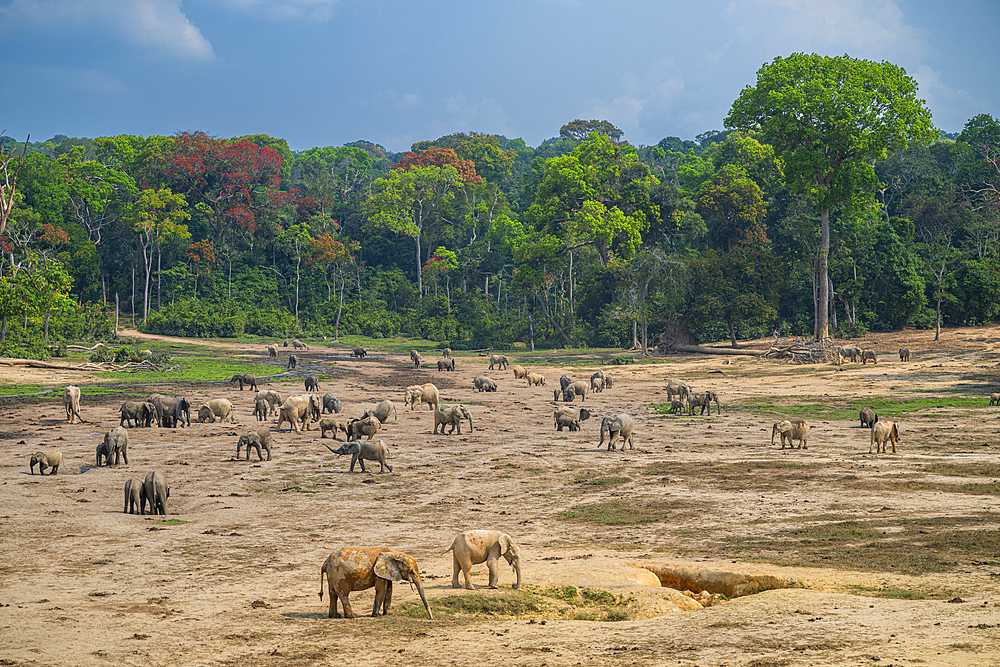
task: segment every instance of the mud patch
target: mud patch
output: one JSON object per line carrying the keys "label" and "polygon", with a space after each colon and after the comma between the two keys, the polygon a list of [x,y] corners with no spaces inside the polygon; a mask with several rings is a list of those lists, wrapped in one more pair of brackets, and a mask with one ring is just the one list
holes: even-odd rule
{"label": "mud patch", "polygon": [[638,566],[654,573],[663,587],[696,593],[710,593],[724,596],[729,599],[751,595],[770,590],[805,587],[802,582],[778,577],[772,575],[750,574],[712,569],[683,567],[651,563],[643,563]]}

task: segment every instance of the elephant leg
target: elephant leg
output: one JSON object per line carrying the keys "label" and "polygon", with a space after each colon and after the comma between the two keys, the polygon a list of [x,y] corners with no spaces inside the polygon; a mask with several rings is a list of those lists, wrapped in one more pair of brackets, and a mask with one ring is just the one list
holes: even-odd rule
{"label": "elephant leg", "polygon": [[375,592],[372,616],[375,617],[379,616],[381,607],[384,611],[385,604],[385,600],[388,588],[387,584],[391,587],[391,583],[388,580],[376,577],[375,584]]}
{"label": "elephant leg", "polygon": [[459,562],[465,581],[465,589],[470,590],[475,590],[475,586],[471,583],[471,570],[472,564],[471,559],[467,555]]}
{"label": "elephant leg", "polygon": [[346,592],[340,593],[338,590],[338,595],[340,599],[341,606],[342,606],[344,611],[343,618],[357,618],[356,614],[354,613],[349,601],[348,594],[350,593]]}
{"label": "elephant leg", "polygon": [[363,473],[367,472],[365,467],[364,458],[363,458],[359,456],[358,460],[360,464],[361,472]]}
{"label": "elephant leg", "polygon": [[462,569],[459,563],[458,557],[453,555],[453,569],[452,588],[460,588],[461,586],[459,582],[459,574]]}
{"label": "elephant leg", "polygon": [[499,589],[497,582],[499,577],[498,564],[498,559],[491,559],[487,561],[487,565],[489,572],[489,580],[488,587],[491,589]]}

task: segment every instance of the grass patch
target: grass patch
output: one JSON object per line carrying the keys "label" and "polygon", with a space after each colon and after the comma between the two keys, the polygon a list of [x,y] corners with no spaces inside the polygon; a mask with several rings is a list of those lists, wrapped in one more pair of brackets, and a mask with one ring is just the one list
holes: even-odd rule
{"label": "grass patch", "polygon": [[690,504],[677,501],[668,501],[638,498],[617,499],[596,503],[575,506],[559,515],[560,519],[615,526],[648,524],[667,520],[673,517],[681,510],[690,510]]}
{"label": "grass patch", "polygon": [[560,609],[561,614],[566,618],[574,620],[584,620],[616,622],[630,619],[627,607],[635,599],[630,596],[617,596],[605,590],[588,588],[578,589],[572,586],[549,587],[540,591],[541,595],[567,603],[569,606]]}
{"label": "grass patch", "polygon": [[221,354],[219,350],[214,350],[211,354],[185,355],[177,355],[171,365],[175,369],[166,374],[153,371],[143,371],[135,373],[109,372],[101,375],[113,379],[127,380],[133,384],[144,381],[163,380],[166,376],[179,381],[198,382],[226,382],[236,373],[249,373],[264,378],[284,372],[283,367],[260,364],[253,364]]}
{"label": "grass patch", "polygon": [[[503,616],[518,617],[543,612],[548,606],[537,594],[525,591],[512,591],[495,594],[478,593],[474,592],[463,595],[450,595],[435,599],[430,605],[436,618],[444,619],[466,617],[492,617]],[[405,616],[426,618],[426,611],[420,602],[410,601],[400,605],[398,613]]]}
{"label": "grass patch", "polygon": [[615,486],[633,481],[628,477],[600,477],[596,478],[590,477],[579,477],[574,482],[586,486],[595,486],[604,487]]}
{"label": "grass patch", "polygon": [[[893,400],[881,398],[872,398],[864,403],[848,402],[839,403],[835,400],[823,403],[803,403],[784,405],[778,405],[767,399],[755,399],[733,406],[756,412],[769,413],[779,416],[795,416],[807,419],[857,421],[860,410],[865,407],[870,407],[877,413],[895,418],[929,409],[944,408],[962,408],[967,409],[984,407],[983,397],[944,397],[940,398],[913,398],[901,400]],[[654,405],[658,412],[660,405],[669,409],[669,403]]]}
{"label": "grass patch", "polygon": [[717,621],[709,625],[708,627],[713,628],[735,628],[746,627],[750,625],[748,622],[743,621],[739,621],[721,620],[722,621]]}
{"label": "grass patch", "polygon": [[189,523],[189,521],[177,519],[171,519],[169,520],[165,520],[157,521],[153,522],[159,524],[173,525],[177,525],[182,524]]}
{"label": "grass patch", "polygon": [[935,474],[947,476],[966,477],[995,477],[1000,478],[1000,464],[994,463],[959,464],[949,463],[935,463],[923,467],[921,471],[931,474]]}
{"label": "grass patch", "polygon": [[871,587],[852,585],[847,588],[854,594],[867,597],[910,600],[941,600],[953,598],[960,593],[958,591],[948,590],[929,591],[920,589],[900,588],[891,586]]}

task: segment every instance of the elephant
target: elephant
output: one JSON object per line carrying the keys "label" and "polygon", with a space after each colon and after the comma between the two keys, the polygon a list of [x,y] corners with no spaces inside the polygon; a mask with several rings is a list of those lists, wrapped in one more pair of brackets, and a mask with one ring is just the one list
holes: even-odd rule
{"label": "elephant", "polygon": [[520,379],[526,377],[528,371],[524,367],[520,365],[514,365],[512,368],[514,379]]}
{"label": "elephant", "polygon": [[326,438],[326,432],[332,430],[333,434],[333,439],[338,440],[337,433],[342,430],[347,437],[348,433],[348,429],[346,424],[342,420],[332,417],[325,417],[318,422],[321,432],[321,438]]}
{"label": "elephant", "polygon": [[145,505],[148,500],[150,507],[150,514],[157,515],[167,515],[167,500],[170,494],[170,488],[167,484],[164,475],[158,471],[153,471],[148,474],[143,482],[144,492],[141,498],[141,509],[140,514],[145,514]]}
{"label": "elephant", "polygon": [[44,470],[48,467],[52,468],[50,475],[56,475],[63,458],[63,454],[57,450],[53,450],[48,452],[37,451],[31,456],[29,465],[32,476],[34,473],[34,467],[37,463],[39,467],[39,474],[44,475]]}
{"label": "elephant", "polygon": [[323,576],[326,575],[330,600],[328,618],[340,618],[337,608],[338,598],[343,608],[345,618],[357,618],[349,603],[349,593],[375,587],[375,600],[372,616],[379,616],[380,607],[383,615],[389,614],[393,582],[408,581],[415,585],[429,618],[433,617],[422,586],[419,570],[415,559],[407,554],[387,548],[358,548],[346,547],[331,553],[321,567],[320,590],[319,594],[321,601],[323,594]]}
{"label": "elephant", "polygon": [[457,430],[458,434],[461,435],[461,420],[466,419],[469,421],[470,432],[474,432],[472,423],[471,414],[463,405],[450,406],[452,407],[437,408],[434,413],[435,421],[434,434],[438,434],[438,429],[440,426],[440,433],[444,434],[444,426],[449,423],[451,427],[447,435],[449,435]]}
{"label": "elephant", "polygon": [[516,575],[516,582],[512,584],[512,589],[519,589],[521,582],[520,553],[519,547],[506,532],[486,530],[471,530],[458,535],[446,552],[451,551],[453,555],[453,569],[452,588],[460,588],[459,571],[465,576],[465,589],[474,590],[470,575],[471,565],[486,562],[489,572],[488,588],[497,589],[499,576],[498,563],[501,556],[507,561]]}
{"label": "elephant", "polygon": [[124,488],[124,503],[123,513],[136,514],[141,514],[141,509],[143,504],[144,486],[141,480],[132,478],[126,481]]}
{"label": "elephant", "polygon": [[283,343],[283,347],[286,348],[289,346],[289,342],[286,338]]}
{"label": "elephant", "polygon": [[869,453],[886,453],[886,441],[891,442],[892,446],[892,452],[896,454],[896,443],[898,439],[898,427],[896,423],[891,421],[878,422],[871,428],[871,443]]}
{"label": "elephant", "polygon": [[332,414],[339,414],[342,409],[341,401],[333,393],[326,393],[323,397],[322,401],[323,403],[323,411],[324,413],[328,412]]}
{"label": "elephant", "polygon": [[230,384],[234,384],[238,382],[240,391],[244,390],[244,385],[248,385],[251,390],[257,391],[258,389],[256,376],[252,374],[235,374],[230,380]]}
{"label": "elephant", "polygon": [[304,350],[308,350],[309,346],[296,338],[292,342],[293,349],[299,350],[300,349]]}
{"label": "elephant", "polygon": [[230,423],[234,423],[233,412],[233,404],[227,399],[221,398],[210,400],[200,407],[197,414],[197,419],[198,423],[214,423],[217,417],[220,422],[224,422],[229,417]]}
{"label": "elephant", "polygon": [[154,405],[155,412],[158,426],[176,428],[178,423],[184,428],[186,419],[186,425],[190,427],[191,419],[191,404],[185,397],[173,397],[160,394],[151,394],[147,400]]}
{"label": "elephant", "polygon": [[545,386],[545,376],[534,372],[530,372],[526,374],[525,378],[528,382],[528,386]]}
{"label": "elephant", "polygon": [[[846,346],[838,348],[838,354],[841,359],[845,360],[850,359],[853,363],[860,356],[860,352],[859,348],[849,346]],[[858,350],[857,354],[856,355],[855,350]]]}
{"label": "elephant", "polygon": [[584,420],[589,419],[591,415],[589,411],[583,408],[578,410],[567,406],[559,406],[554,412],[554,426],[558,431],[562,431],[564,427],[568,428],[570,432],[581,430],[580,422]]}
{"label": "elephant", "polygon": [[691,389],[689,385],[681,380],[674,378],[668,380],[666,388],[668,400],[672,400],[675,393],[681,400],[685,400],[691,392]]}
{"label": "elephant", "polygon": [[305,430],[309,430],[310,415],[320,413],[321,409],[320,397],[312,394],[304,394],[289,397],[281,404],[278,414],[277,426],[279,431],[282,423],[288,421],[291,428],[300,433],[299,422],[301,422]]}
{"label": "elephant", "polygon": [[[599,370],[591,375],[591,388],[596,391],[602,391],[605,389],[610,389],[612,386],[612,382],[611,377],[606,374],[603,370]],[[600,378],[600,389],[597,388],[598,384],[594,381]]]}
{"label": "elephant", "polygon": [[275,346],[271,345],[272,346],[267,346],[268,357],[271,358],[277,358],[278,354],[277,355],[277,350]]}
{"label": "elephant", "polygon": [[493,370],[495,364],[501,370],[506,370],[508,366],[509,362],[505,355],[491,355],[490,360],[489,370]]}
{"label": "elephant", "polygon": [[350,357],[363,358],[367,356],[367,351],[365,348],[358,346],[354,346],[350,355]]}
{"label": "elephant", "polygon": [[877,421],[878,423],[878,416],[871,408],[865,407],[859,412],[860,426],[872,428]]}
{"label": "elephant", "polygon": [[295,369],[297,364],[297,359],[294,354],[290,354],[288,360],[287,365],[287,369]]}
{"label": "elephant", "polygon": [[81,392],[78,386],[71,385],[64,388],[63,397],[67,418],[67,422],[71,424],[84,421],[80,414],[80,400]]}
{"label": "elephant", "polygon": [[414,368],[419,369],[421,366],[422,360],[422,356],[415,350],[411,350],[409,354],[410,358],[414,365]]}
{"label": "elephant", "polygon": [[270,461],[273,441],[269,429],[263,428],[264,429],[251,430],[241,435],[238,441],[237,446],[236,458],[239,459],[242,448],[246,446],[246,460],[250,461],[251,448],[256,449],[260,461],[265,460],[262,454],[262,448],[267,454],[266,460]]}
{"label": "elephant", "polygon": [[780,434],[781,442],[781,448],[784,449],[787,441],[788,448],[793,448],[793,440],[799,440],[799,449],[808,449],[807,445],[810,426],[805,422],[801,420],[792,421],[790,420],[784,420],[774,424],[772,430],[771,444],[773,445],[775,435]]}
{"label": "elephant", "polygon": [[563,388],[563,398],[564,402],[573,402],[576,396],[580,396],[582,401],[586,401],[586,396],[589,390],[588,384],[584,381],[575,381]]}
{"label": "elephant", "polygon": [[553,401],[558,402],[562,392],[561,391],[560,389],[553,389]]}
{"label": "elephant", "polygon": [[622,450],[624,451],[626,442],[631,450],[633,447],[633,440],[634,420],[629,414],[612,414],[607,416],[602,420],[601,431],[601,438],[598,447],[602,446],[604,442],[605,433],[608,433],[609,437],[607,448],[610,452],[615,446],[615,442],[618,437],[622,437]]}
{"label": "elephant", "polygon": [[689,394],[688,403],[689,415],[693,415],[693,411],[696,406],[700,406],[700,414],[704,414],[706,407],[711,416],[711,403],[714,401],[716,405],[718,414],[721,414],[721,410],[718,397],[716,393],[709,391]]}
{"label": "elephant", "polygon": [[150,402],[125,401],[119,409],[121,415],[120,422],[120,426],[127,424],[129,428],[133,427],[133,421],[136,427],[150,427],[153,421],[156,417],[156,409],[154,404]]}
{"label": "elephant", "polygon": [[597,393],[601,393],[604,389],[604,378],[600,377],[591,377],[591,390]]}
{"label": "elephant", "polygon": [[269,409],[269,414],[273,414],[277,412],[277,408],[282,402],[282,398],[279,392],[272,390],[266,390],[262,391],[258,391],[254,398],[255,403],[260,400],[264,400],[268,403]]}
{"label": "elephant", "polygon": [[899,351],[900,362],[908,362],[910,358],[910,350],[907,348],[900,348]]}
{"label": "elephant", "polygon": [[1000,405],[1000,393],[992,393],[990,399],[989,405],[992,406],[996,405]]}
{"label": "elephant", "polygon": [[451,348],[445,348],[442,352],[442,356],[446,359],[451,359],[452,357],[452,352]]}
{"label": "elephant", "polygon": [[305,378],[304,382],[305,390],[308,392],[319,391],[320,387],[318,377],[315,375],[310,375]]}
{"label": "elephant", "polygon": [[361,436],[366,436],[370,442],[373,437],[380,429],[382,422],[373,413],[360,419],[351,420],[348,424],[347,429],[347,436],[349,440],[359,440]]}
{"label": "elephant", "polygon": [[455,371],[455,362],[454,358],[444,358],[437,361],[437,367],[439,372],[444,370],[451,371]]}
{"label": "elephant", "polygon": [[101,458],[104,457],[107,465],[112,466],[112,456],[114,456],[114,465],[118,466],[121,460],[124,459],[124,463],[128,466],[128,459],[127,455],[128,445],[128,433],[123,427],[119,426],[113,428],[105,434],[102,444],[97,447],[97,466],[101,466]]}
{"label": "elephant", "polygon": [[428,403],[430,411],[436,409],[439,402],[439,393],[437,388],[433,383],[429,383],[422,385],[415,385],[407,387],[404,405],[410,405],[412,411],[418,402],[423,403]]}
{"label": "elephant", "polygon": [[568,386],[574,382],[573,378],[568,375],[564,374],[559,378],[560,386],[560,390],[565,390],[567,386]]}
{"label": "elephant", "polygon": [[866,349],[861,352],[861,356],[860,356],[862,364],[865,365],[869,359],[876,365],[878,363],[876,351],[872,349]]}
{"label": "elephant", "polygon": [[390,414],[393,414],[394,419],[398,419],[398,417],[395,406],[390,400],[387,399],[382,401],[371,411],[367,411],[363,416],[374,415],[383,424],[387,421]]}
{"label": "elephant", "polygon": [[355,464],[360,462],[361,472],[366,472],[364,460],[379,461],[381,475],[387,468],[390,473],[394,470],[387,460],[389,455],[388,448],[381,439],[376,443],[368,441],[355,440],[347,442],[336,450],[324,444],[330,451],[340,456],[347,454],[352,454],[350,472],[354,472]]}
{"label": "elephant", "polygon": [[473,382],[474,388],[481,392],[497,392],[497,383],[492,379],[482,375],[478,375]]}
{"label": "elephant", "polygon": [[255,406],[252,415],[256,417],[258,421],[264,421],[267,419],[269,407],[267,401],[263,399],[255,401]]}
{"label": "elephant", "polygon": [[682,411],[685,407],[684,401],[677,399],[672,399],[670,402],[670,407],[669,412],[675,415],[678,411]]}

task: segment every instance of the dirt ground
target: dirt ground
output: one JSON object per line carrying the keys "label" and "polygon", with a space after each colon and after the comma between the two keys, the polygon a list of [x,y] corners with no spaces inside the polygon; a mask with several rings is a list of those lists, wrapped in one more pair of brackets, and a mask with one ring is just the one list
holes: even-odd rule
{"label": "dirt ground", "polygon": [[[196,424],[184,429],[131,429],[128,466],[95,468],[95,451],[126,393],[83,399],[84,424],[68,425],[59,400],[8,400],[0,406],[0,665],[298,665],[353,664],[462,665],[496,662],[511,665],[1000,665],[1000,409],[986,405],[1000,373],[1000,328],[946,330],[937,344],[932,332],[907,331],[851,342],[880,350],[879,365],[797,366],[743,357],[657,357],[657,363],[602,367],[616,380],[613,388],[585,399],[594,415],[579,432],[554,431],[552,389],[563,373],[587,379],[599,364],[554,353],[549,365],[529,364],[547,377],[546,387],[528,387],[509,372],[488,371],[485,358],[459,356],[455,373],[410,369],[408,358],[378,353],[360,361],[328,348],[299,353],[300,372],[263,385],[288,395],[302,391],[301,377],[316,371],[352,417],[385,397],[397,402],[398,414],[378,434],[390,447],[393,473],[348,473],[349,460],[327,452],[317,430],[277,433],[273,461],[234,460],[236,439],[252,426],[252,393],[219,382],[184,389],[195,407],[210,397],[227,397],[236,405],[236,424]],[[337,546],[392,546],[417,558],[435,620],[428,620],[410,587],[396,584],[390,617],[328,620],[327,601],[318,599],[320,564]],[[769,438],[782,406],[814,404],[853,408],[867,400],[950,399],[981,396],[976,405],[929,405],[894,416],[902,428],[898,454],[869,454],[869,432],[855,418],[815,419],[807,450],[783,450]],[[521,546],[524,585],[515,593],[510,568],[501,567],[500,590],[487,590],[485,565],[472,569],[477,591],[452,590],[450,544],[456,533],[473,528],[502,528]],[[434,381],[445,401],[469,405],[475,431],[432,436],[433,418],[427,408],[403,408],[403,386]],[[124,482],[160,469],[170,483],[169,517],[122,514]],[[655,414],[671,376],[720,393],[721,416]],[[637,417],[636,449],[610,451],[597,447],[601,415],[624,411]],[[102,378],[73,372],[0,368],[0,383],[91,384]],[[66,458],[55,477],[28,474],[31,452],[58,448]],[[225,352],[264,364],[263,347],[230,346]],[[471,380],[481,372],[499,381],[497,393],[474,392]],[[350,596],[356,613],[371,611],[372,590]],[[896,348],[909,346],[913,360],[899,363]],[[661,581],[688,588],[689,595],[657,585]],[[128,395],[145,396],[151,388],[136,385]]]}

